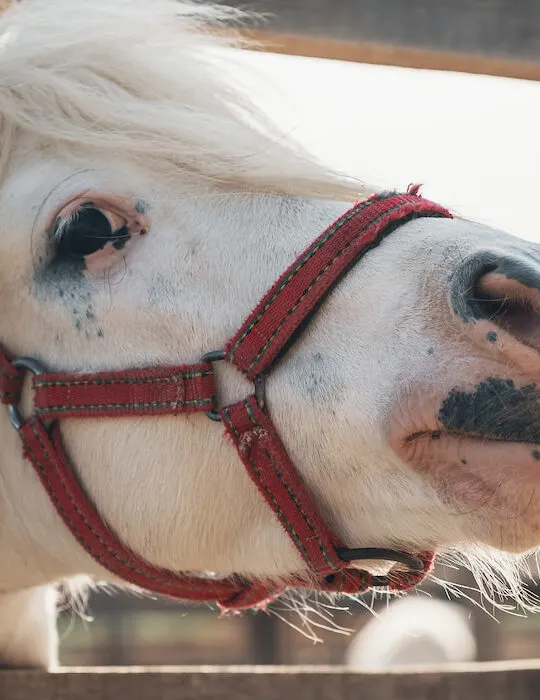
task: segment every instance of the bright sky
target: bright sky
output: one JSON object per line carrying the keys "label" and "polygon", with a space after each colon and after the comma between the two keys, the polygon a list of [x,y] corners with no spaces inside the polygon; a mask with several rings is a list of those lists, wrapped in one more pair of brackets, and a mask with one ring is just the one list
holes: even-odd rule
{"label": "bright sky", "polygon": [[531,240],[540,239],[540,83],[454,73],[415,70],[249,52],[246,59],[262,71],[264,78],[258,86],[264,107],[291,131],[297,139],[330,164],[377,185],[401,189],[411,182],[425,182],[423,193],[462,214],[485,222]]}

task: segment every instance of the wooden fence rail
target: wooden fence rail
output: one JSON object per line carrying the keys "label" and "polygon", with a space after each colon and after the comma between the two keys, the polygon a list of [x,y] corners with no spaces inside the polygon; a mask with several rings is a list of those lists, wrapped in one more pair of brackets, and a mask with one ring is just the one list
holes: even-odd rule
{"label": "wooden fence rail", "polygon": [[540,80],[540,2],[536,0],[353,0],[248,0],[226,0],[230,3],[265,14],[267,19],[249,34],[257,40],[262,49],[282,53],[400,66],[468,72]]}
{"label": "wooden fence rail", "polygon": [[116,668],[66,669],[50,674],[37,671],[0,671],[0,700],[222,700],[399,700],[538,700],[540,688],[540,662],[524,662],[471,664],[440,671],[372,674],[350,672],[340,667],[220,667]]}

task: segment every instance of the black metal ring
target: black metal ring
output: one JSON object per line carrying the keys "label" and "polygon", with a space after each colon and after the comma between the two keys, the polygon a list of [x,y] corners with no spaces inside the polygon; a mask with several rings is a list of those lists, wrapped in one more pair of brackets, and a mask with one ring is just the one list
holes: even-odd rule
{"label": "black metal ring", "polygon": [[[256,377],[253,381],[254,387],[254,393],[259,407],[264,411],[266,404],[266,376],[261,374]],[[201,358],[201,362],[205,362],[212,363],[222,361],[226,359],[226,352],[222,350],[215,350],[207,353]],[[207,417],[216,422],[222,421],[219,411],[215,409],[212,409],[206,412]]]}
{"label": "black metal ring", "polygon": [[[215,350],[207,353],[201,358],[201,362],[205,362],[212,363],[225,360],[226,359],[226,355],[225,351],[221,350]],[[217,422],[221,422],[221,417],[218,410],[212,409],[206,412],[207,417],[213,421]]]}
{"label": "black metal ring", "polygon": [[341,561],[348,562],[362,560],[378,560],[391,561],[403,564],[408,567],[411,571],[418,572],[424,570],[424,564],[418,556],[405,552],[397,550],[381,548],[350,548],[343,547],[335,549]]}
{"label": "black metal ring", "polygon": [[[11,364],[18,369],[24,369],[37,376],[46,372],[46,370],[40,362],[30,357],[19,357],[12,360]],[[25,422],[21,412],[17,405],[13,404],[8,406],[8,413],[11,424],[14,429],[18,431],[21,429]]]}
{"label": "black metal ring", "polygon": [[262,374],[255,377],[254,382],[254,391],[258,406],[261,410],[265,410],[266,406],[266,375]]}

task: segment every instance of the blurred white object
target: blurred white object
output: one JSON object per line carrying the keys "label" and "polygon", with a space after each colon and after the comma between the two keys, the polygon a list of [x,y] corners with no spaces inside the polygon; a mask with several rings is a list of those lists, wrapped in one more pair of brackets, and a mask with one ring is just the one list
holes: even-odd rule
{"label": "blurred white object", "polygon": [[392,603],[376,617],[370,620],[355,638],[348,650],[346,662],[350,668],[369,671],[412,666],[440,665],[447,663],[474,661],[476,657],[476,643],[471,623],[466,612],[459,605],[433,599],[406,597]]}

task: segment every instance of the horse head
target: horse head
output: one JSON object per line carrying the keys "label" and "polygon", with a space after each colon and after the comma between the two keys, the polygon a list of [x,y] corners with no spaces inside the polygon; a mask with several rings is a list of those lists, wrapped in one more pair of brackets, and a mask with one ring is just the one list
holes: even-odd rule
{"label": "horse head", "polygon": [[[315,249],[312,245],[372,202],[373,188],[335,173],[285,138],[256,108],[242,88],[235,48],[217,30],[236,12],[188,3],[96,0],[90,12],[70,0],[37,0],[12,7],[3,17],[0,81],[1,178],[0,189],[0,343],[5,350],[4,402],[12,407],[0,413],[2,452],[0,467],[0,548],[5,562],[0,587],[5,597],[82,573],[116,582],[124,578],[65,528],[66,512],[82,508],[68,493],[58,504],[46,464],[60,439],[81,491],[110,533],[143,565],[196,580],[264,582],[279,589],[298,582],[317,587],[301,549],[310,538],[287,529],[273,506],[274,486],[257,488],[241,460],[255,446],[271,466],[275,455],[262,439],[275,429],[303,493],[335,543],[374,552],[352,568],[378,578],[400,571],[390,555],[381,563],[373,549],[410,553],[452,551],[483,553],[487,562],[497,560],[494,550],[519,554],[539,545],[540,377],[540,247],[434,207],[418,216],[407,210],[394,227],[388,209],[361,225],[375,237],[314,302],[276,350],[276,361],[265,375],[265,401],[254,407],[263,417],[235,443],[233,420],[225,440],[224,423],[207,419],[252,393],[251,362],[257,363],[285,326],[273,316],[253,319],[253,308],[264,314],[279,290],[281,319],[290,319],[328,269],[322,262],[298,290],[288,283]],[[259,349],[246,349],[247,363],[200,361],[208,351],[220,349],[244,327]],[[104,385],[131,385],[138,370],[146,372],[144,392],[111,394]],[[44,655],[23,650],[6,656],[6,662],[39,663]],[[189,397],[177,374],[151,369],[191,366],[180,375],[195,392]],[[166,410],[159,412],[154,385],[166,385]],[[348,241],[331,252],[331,266],[349,250]],[[100,380],[91,400],[79,387]],[[211,373],[216,384],[202,390],[198,380]],[[87,516],[90,537],[105,538]],[[298,492],[281,480],[292,503]],[[48,377],[29,381],[32,371],[45,371]],[[17,401],[10,393],[10,380],[17,382]],[[403,202],[421,201],[416,189]],[[514,587],[511,565],[503,572]],[[223,355],[233,360],[234,342]],[[30,436],[21,450],[24,427]],[[309,517],[298,526],[311,529]]]}

